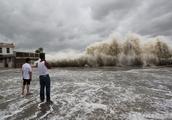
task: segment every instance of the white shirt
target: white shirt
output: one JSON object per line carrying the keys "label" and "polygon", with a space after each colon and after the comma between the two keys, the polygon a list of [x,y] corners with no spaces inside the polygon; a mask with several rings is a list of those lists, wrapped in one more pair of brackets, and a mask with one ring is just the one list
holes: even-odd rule
{"label": "white shirt", "polygon": [[22,65],[22,66],[23,79],[31,79],[30,76],[30,74],[28,73],[32,72],[32,69],[30,64],[26,63]]}
{"label": "white shirt", "polygon": [[48,71],[47,67],[45,65],[45,61],[39,61],[38,64],[38,71],[39,75],[48,75],[49,74]]}

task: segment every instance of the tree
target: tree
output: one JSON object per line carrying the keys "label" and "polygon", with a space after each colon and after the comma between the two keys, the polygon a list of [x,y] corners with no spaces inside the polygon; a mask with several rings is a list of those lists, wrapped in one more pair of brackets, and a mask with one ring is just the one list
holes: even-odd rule
{"label": "tree", "polygon": [[35,49],[35,53],[43,53],[43,48],[41,47],[36,50]]}

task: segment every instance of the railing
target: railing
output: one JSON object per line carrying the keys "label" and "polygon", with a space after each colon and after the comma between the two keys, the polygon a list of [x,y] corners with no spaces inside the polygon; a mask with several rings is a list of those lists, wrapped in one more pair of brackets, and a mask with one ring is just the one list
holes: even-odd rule
{"label": "railing", "polygon": [[16,52],[16,58],[24,58],[22,57],[26,58],[28,57],[31,58],[35,58],[39,57],[39,53],[32,53],[20,52]]}

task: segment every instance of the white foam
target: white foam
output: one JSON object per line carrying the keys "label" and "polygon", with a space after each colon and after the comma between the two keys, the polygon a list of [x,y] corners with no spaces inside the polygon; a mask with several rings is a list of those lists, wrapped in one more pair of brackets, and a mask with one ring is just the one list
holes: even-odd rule
{"label": "white foam", "polygon": [[163,120],[168,119],[172,119],[172,113],[163,113],[165,114],[161,113],[163,114],[157,113],[143,113],[143,114],[136,112],[130,112],[128,116],[130,117],[127,119],[132,120],[140,120],[155,119],[159,119]]}
{"label": "white foam", "polygon": [[[127,37],[120,38],[118,34],[117,36],[114,35],[105,40],[98,42],[93,43],[88,46],[84,52],[76,52],[72,50],[69,53],[69,51],[62,54],[59,53],[58,52],[53,54],[51,55],[47,55],[47,57],[53,64],[58,66],[62,65],[63,66],[65,65],[70,67],[71,66],[76,66],[80,67],[87,66],[95,66],[93,67],[100,66],[114,66],[121,65],[119,66],[126,65],[138,65],[149,66],[156,65],[160,64],[160,60],[162,59],[167,61],[170,62],[172,58],[172,45],[168,44],[169,42],[168,40],[164,40],[164,37],[156,36],[158,37],[150,38],[145,38],[137,34],[133,33],[129,33],[125,36]],[[55,57],[56,55],[58,53],[60,57]]]}
{"label": "white foam", "polygon": [[46,111],[46,113],[42,116],[39,118],[42,119],[44,118],[53,111],[53,108],[51,104],[50,106],[50,110]]}

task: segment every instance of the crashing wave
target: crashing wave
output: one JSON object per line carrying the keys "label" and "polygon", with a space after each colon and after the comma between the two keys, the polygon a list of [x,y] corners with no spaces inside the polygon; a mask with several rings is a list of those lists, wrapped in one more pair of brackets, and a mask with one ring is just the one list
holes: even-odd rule
{"label": "crashing wave", "polygon": [[167,65],[172,64],[172,51],[171,46],[160,37],[150,38],[146,39],[146,40],[142,37],[138,35],[133,33],[129,33],[125,38],[121,39],[120,40],[118,36],[111,36],[106,40],[99,42],[94,43],[88,46],[82,54],[78,57],[59,59],[51,61],[52,66],[61,67],[77,67],[90,66],[94,67],[101,66],[140,66],[161,65]]}

